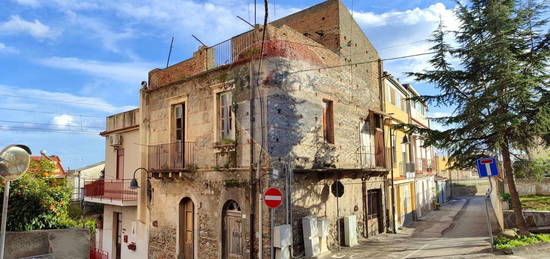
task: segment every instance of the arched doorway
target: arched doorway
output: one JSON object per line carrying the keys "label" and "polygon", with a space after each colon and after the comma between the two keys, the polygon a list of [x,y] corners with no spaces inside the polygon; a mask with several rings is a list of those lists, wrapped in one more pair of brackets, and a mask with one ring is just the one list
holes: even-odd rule
{"label": "arched doorway", "polygon": [[179,231],[179,240],[178,244],[179,250],[178,259],[193,259],[194,249],[194,206],[193,201],[189,198],[183,198],[179,204],[179,225],[178,223]]}
{"label": "arched doorway", "polygon": [[222,235],[222,240],[223,258],[230,259],[239,259],[243,258],[243,234],[242,213],[238,203],[232,200],[228,200],[225,204],[223,208]]}

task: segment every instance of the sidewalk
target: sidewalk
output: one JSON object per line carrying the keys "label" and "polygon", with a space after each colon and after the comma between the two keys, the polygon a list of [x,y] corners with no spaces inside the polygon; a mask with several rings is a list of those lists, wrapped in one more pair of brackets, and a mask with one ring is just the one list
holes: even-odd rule
{"label": "sidewalk", "polygon": [[459,218],[461,210],[469,203],[468,199],[451,200],[442,206],[439,210],[431,212],[421,219],[415,222],[410,226],[399,229],[397,234],[383,234],[367,239],[363,239],[359,240],[359,245],[352,247],[341,247],[339,251],[334,251],[330,254],[319,257],[319,259],[340,258],[344,259],[359,258],[413,258],[430,242],[437,242],[443,235],[447,231],[453,228],[456,218]]}
{"label": "sidewalk", "polygon": [[447,230],[451,229],[454,225],[455,219],[460,215],[458,215],[467,204],[469,201],[469,199],[459,199],[457,200],[452,200],[446,203],[440,207],[440,210],[434,210],[424,217],[415,222],[409,227],[414,228],[414,232],[412,233],[412,237],[417,238],[437,238],[442,236]]}

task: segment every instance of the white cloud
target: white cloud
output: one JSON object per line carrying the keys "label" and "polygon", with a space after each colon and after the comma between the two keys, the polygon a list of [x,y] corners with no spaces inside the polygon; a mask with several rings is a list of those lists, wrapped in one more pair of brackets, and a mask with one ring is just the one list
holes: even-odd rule
{"label": "white cloud", "polygon": [[62,92],[48,91],[32,88],[25,88],[0,85],[0,95],[2,95],[2,106],[7,107],[31,110],[36,108],[48,110],[41,102],[53,108],[50,110],[59,110],[63,108],[71,107],[84,109],[89,111],[93,111],[109,113],[116,113],[131,109],[136,107],[124,106],[116,106],[107,102],[101,98],[80,96],[69,93]]}
{"label": "white cloud", "polygon": [[48,26],[43,24],[43,23],[36,19],[33,22],[23,19],[16,15],[13,16],[11,16],[9,20],[0,24],[0,33],[27,33],[36,38],[40,39],[49,38],[51,39],[57,37],[60,33],[52,29]]}
{"label": "white cloud", "polygon": [[[121,1],[112,1],[107,4],[108,8],[115,10],[119,16],[127,18],[137,23],[144,24],[155,27],[162,33],[170,34],[175,33],[180,35],[180,37],[187,37],[193,34],[197,36],[208,45],[212,45],[220,42],[238,34],[251,29],[249,25],[239,20],[236,16],[238,15],[248,20],[253,24],[253,5],[249,4],[245,1],[225,0],[211,0],[203,2],[192,0],[163,0],[141,1],[131,1],[123,0]],[[270,4],[270,21],[275,18],[279,18],[299,10],[295,8],[290,8],[278,5],[274,9]],[[258,23],[263,22],[263,6],[258,5]]]}
{"label": "white cloud", "polygon": [[38,7],[40,6],[40,2],[37,0],[13,0],[16,2],[21,5],[24,5],[32,7]]}
{"label": "white cloud", "polygon": [[99,78],[105,78],[120,82],[128,83],[137,85],[142,81],[147,79],[148,73],[154,66],[153,64],[141,62],[107,62],[92,60],[81,59],[72,57],[50,57],[52,58],[39,59],[38,63],[51,67],[65,69],[80,71]]}
{"label": "white cloud", "polygon": [[16,48],[8,46],[1,42],[0,43],[0,53],[18,53],[18,50]]}
{"label": "white cloud", "polygon": [[[437,3],[424,8],[418,8],[401,11],[393,11],[382,13],[362,12],[358,11],[354,12],[354,17],[378,50],[383,58],[388,58],[411,55],[421,53],[430,52],[431,43],[426,41],[437,27],[441,20],[448,30],[457,30],[460,24],[456,16],[454,15],[453,8],[447,8],[443,3]],[[413,80],[405,76],[404,72],[417,72],[430,67],[428,61],[431,55],[426,55],[384,62],[385,69],[399,77],[403,78],[402,82],[410,82]],[[454,39],[448,33],[451,43]]]}
{"label": "white cloud", "polygon": [[66,114],[61,114],[63,115],[58,115],[53,117],[52,120],[52,124],[55,124],[56,127],[64,129],[74,125],[75,118],[73,116]]}
{"label": "white cloud", "polygon": [[133,29],[128,28],[123,28],[123,26],[118,25],[124,29],[120,31],[116,31],[112,30],[109,26],[102,21],[88,16],[81,15],[69,10],[66,13],[68,17],[70,22],[81,30],[86,30],[92,38],[98,39],[106,49],[115,52],[120,52],[119,41],[135,37]]}

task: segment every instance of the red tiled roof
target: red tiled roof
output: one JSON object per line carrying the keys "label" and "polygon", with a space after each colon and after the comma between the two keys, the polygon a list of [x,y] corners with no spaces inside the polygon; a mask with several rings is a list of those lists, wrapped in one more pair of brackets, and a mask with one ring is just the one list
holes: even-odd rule
{"label": "red tiled roof", "polygon": [[[64,176],[66,173],[61,163],[61,161],[59,157],[54,155],[53,156],[49,156],[50,159],[55,162],[56,166],[56,169],[54,173],[55,176]],[[31,160],[34,161],[38,162],[47,158],[44,157],[42,156],[31,156]],[[33,168],[29,169],[32,170],[32,169]]]}

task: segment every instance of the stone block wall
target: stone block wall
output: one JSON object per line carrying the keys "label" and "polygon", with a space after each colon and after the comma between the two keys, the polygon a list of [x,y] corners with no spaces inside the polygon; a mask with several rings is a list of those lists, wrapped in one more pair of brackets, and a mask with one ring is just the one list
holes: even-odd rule
{"label": "stone block wall", "polygon": [[189,174],[180,179],[153,179],[151,183],[153,193],[151,203],[151,207],[149,243],[149,258],[174,258],[178,252],[179,221],[181,216],[179,210],[180,202],[185,198],[190,198],[194,206],[194,224],[195,254],[196,258],[220,258],[221,254],[223,208],[228,201],[232,200],[238,203],[243,215],[243,249],[245,258],[249,256],[250,252],[249,242],[250,238],[250,233],[247,226],[250,226],[250,189],[248,183],[242,181],[243,177],[242,173],[234,171],[219,172],[211,171],[198,171]]}
{"label": "stone block wall", "polygon": [[[516,184],[516,187],[520,196],[527,195],[550,195],[550,179],[543,179],[542,181],[538,181],[534,179],[520,179],[516,178],[515,180]],[[507,186],[506,184],[506,188],[507,190]]]}
{"label": "stone block wall", "polygon": [[6,232],[5,259],[14,259],[39,255],[52,254],[57,258],[62,259],[87,259],[89,254],[90,242],[90,237],[88,229],[57,229],[53,230],[42,230],[19,232]]}
{"label": "stone block wall", "polygon": [[344,186],[344,193],[342,197],[336,198],[331,192],[331,186],[338,175],[335,173],[326,172],[328,173],[304,173],[296,174],[292,186],[291,208],[292,218],[293,242],[295,255],[300,255],[304,253],[304,246],[302,222],[302,218],[308,216],[324,217],[329,219],[329,249],[333,250],[338,247],[338,225],[340,222],[340,240],[342,245],[344,239],[342,219],[346,216],[355,215],[357,220],[357,237],[363,237],[372,236],[385,231],[385,210],[386,206],[384,198],[386,194],[384,181],[384,177],[373,177],[365,181],[365,191],[376,189],[380,189],[381,193],[380,199],[382,211],[378,221],[373,219],[369,220],[367,229],[365,229],[365,216],[366,209],[364,205],[366,204],[362,179],[343,176],[340,180]]}

